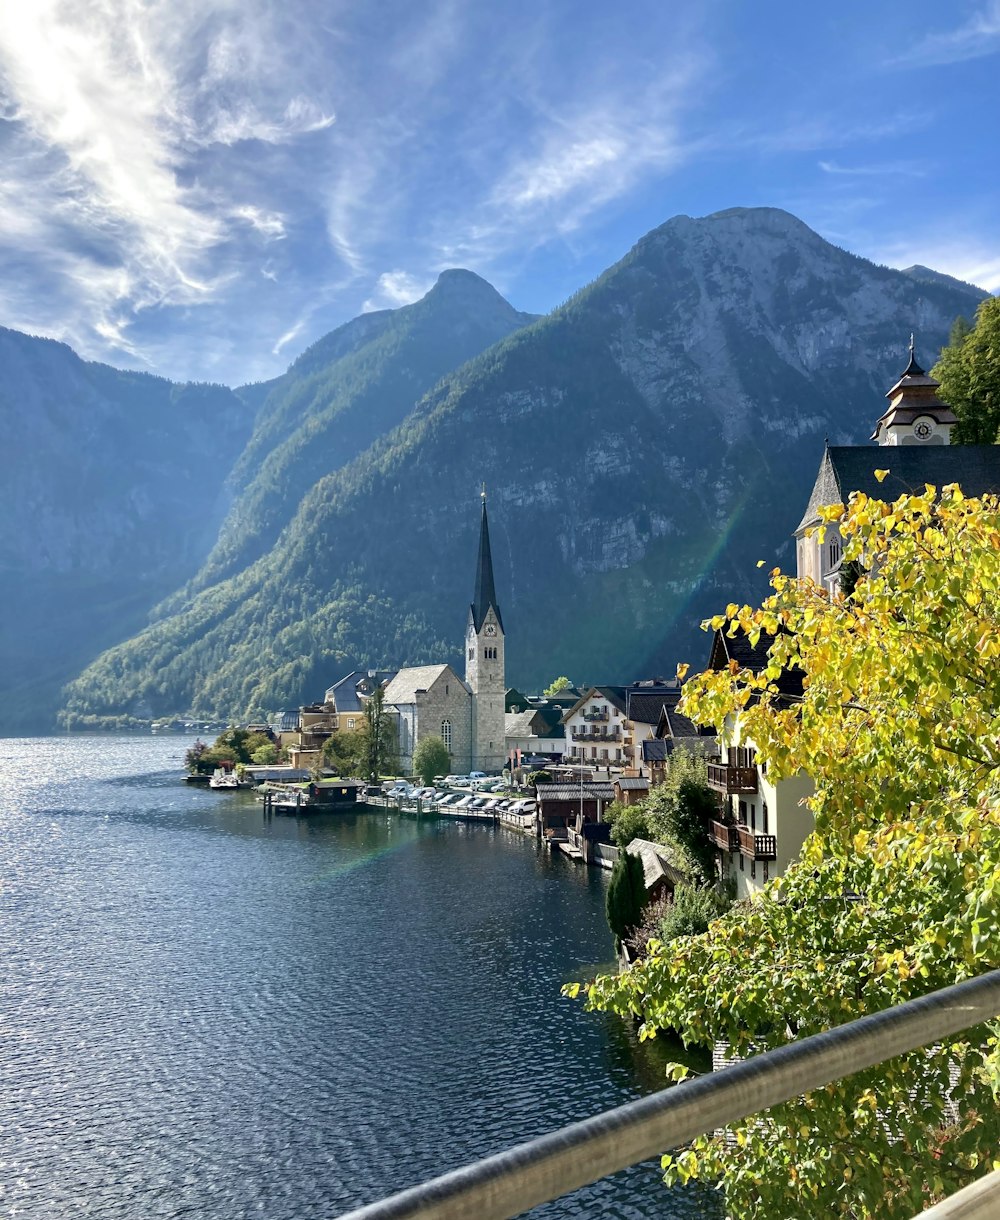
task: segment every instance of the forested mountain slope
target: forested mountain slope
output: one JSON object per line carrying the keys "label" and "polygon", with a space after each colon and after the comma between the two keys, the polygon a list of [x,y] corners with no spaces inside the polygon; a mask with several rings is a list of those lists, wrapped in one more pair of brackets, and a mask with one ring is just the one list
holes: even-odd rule
{"label": "forested mountain slope", "polygon": [[736,209],[698,220],[680,216],[646,236],[624,259],[551,316],[514,333],[441,381],[399,426],[309,489],[272,548],[241,570],[183,602],[174,613],[98,659],[71,688],[66,710],[73,716],[111,715],[130,709],[156,713],[186,709],[237,715],[297,703],[355,664],[392,665],[445,658],[457,663],[472,579],[480,482],[488,483],[497,585],[506,627],[508,679],[529,687],[564,671],[578,681],[617,681],[671,669],[677,660],[703,661],[706,642],[696,624],[729,600],[757,598],[772,562],[792,563],[790,541],[822,455],[823,443],[863,443],[883,408],[883,394],[903,368],[910,331],[929,364],[958,314],[971,315],[982,294],[953,280],[883,269],[832,246],[786,212]]}
{"label": "forested mountain slope", "polygon": [[439,379],[534,318],[516,311],[484,279],[464,270],[444,272],[425,297],[409,306],[362,315],[309,347],[271,387],[261,406],[254,433],[235,466],[232,481],[233,503],[217,542],[191,590],[203,588],[244,567],[267,552],[294,515],[307,491],[323,476],[338,469],[403,420],[418,401]]}
{"label": "forested mountain slope", "polygon": [[249,438],[253,413],[227,387],[207,385],[175,385],[164,379],[82,361],[66,345],[0,328],[0,417],[4,426],[0,453],[0,503],[4,527],[0,534],[0,733],[50,727],[63,684],[106,647],[143,627],[151,606],[195,572],[212,545],[225,508],[220,496],[233,459]]}

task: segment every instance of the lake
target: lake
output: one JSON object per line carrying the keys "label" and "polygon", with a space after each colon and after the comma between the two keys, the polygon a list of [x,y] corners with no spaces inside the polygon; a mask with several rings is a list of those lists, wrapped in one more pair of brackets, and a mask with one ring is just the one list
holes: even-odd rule
{"label": "lake", "polygon": [[[533,840],[503,828],[409,820],[383,810],[267,820],[250,793],[220,794],[179,782],[187,737],[75,736],[0,741],[0,1214],[54,1220],[81,1216],[305,1219],[325,1218],[661,1086],[665,1052],[637,1044],[629,1028],[560,997],[560,985],[610,962],[613,950],[603,911],[607,876],[548,855]],[[634,1169],[533,1212],[532,1216],[715,1217],[719,1210],[703,1194],[665,1189],[655,1164]]]}

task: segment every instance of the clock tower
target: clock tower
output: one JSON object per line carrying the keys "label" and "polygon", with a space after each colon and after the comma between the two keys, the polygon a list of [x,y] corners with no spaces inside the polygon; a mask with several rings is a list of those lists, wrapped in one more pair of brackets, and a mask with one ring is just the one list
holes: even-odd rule
{"label": "clock tower", "polygon": [[911,334],[909,350],[911,360],[899,379],[886,395],[891,404],[878,421],[871,439],[877,441],[880,446],[921,445],[949,445],[951,430],[957,419],[950,406],[937,399],[936,392],[940,383],[925,373],[915,360],[914,340]]}
{"label": "clock tower", "polygon": [[474,598],[469,610],[465,642],[466,650],[465,678],[472,694],[471,713],[472,769],[498,773],[504,765],[506,754],[504,736],[505,686],[504,630],[495,591],[486,502],[485,488],[482,494],[482,514]]}

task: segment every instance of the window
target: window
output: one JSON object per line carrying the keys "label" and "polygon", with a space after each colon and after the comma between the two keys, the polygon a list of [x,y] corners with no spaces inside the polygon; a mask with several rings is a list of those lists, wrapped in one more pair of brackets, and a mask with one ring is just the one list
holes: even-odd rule
{"label": "window", "polygon": [[475,655],[475,651],[473,647],[470,647],[468,651],[468,659],[473,660]]}
{"label": "window", "polygon": [[445,718],[441,724],[441,738],[450,754],[452,745],[452,725],[450,719]]}
{"label": "window", "polygon": [[756,863],[755,859],[751,861],[751,879],[756,879]]}
{"label": "window", "polygon": [[831,538],[828,544],[828,569],[833,569],[839,563],[841,556],[841,539],[838,537]]}
{"label": "window", "polygon": [[769,866],[767,861],[763,861],[763,879],[766,883],[769,878]]}
{"label": "window", "polygon": [[747,823],[747,803],[743,800],[739,800],[739,810],[738,821],[745,826]]}
{"label": "window", "polygon": [[449,691],[449,684],[446,683],[446,696],[448,696],[450,692]]}
{"label": "window", "polygon": [[[768,810],[766,801],[762,803],[762,833],[766,834],[769,833],[768,828]],[[766,872],[767,866],[765,862],[765,880],[766,878]]]}
{"label": "window", "polygon": [[355,718],[349,718],[347,722],[347,726],[349,730],[354,729],[355,727]]}
{"label": "window", "polygon": [[750,805],[750,824],[751,830],[756,831],[756,808],[755,803],[751,802]]}
{"label": "window", "polygon": [[743,872],[745,869],[744,858],[741,853],[739,856],[739,862],[740,872]]}

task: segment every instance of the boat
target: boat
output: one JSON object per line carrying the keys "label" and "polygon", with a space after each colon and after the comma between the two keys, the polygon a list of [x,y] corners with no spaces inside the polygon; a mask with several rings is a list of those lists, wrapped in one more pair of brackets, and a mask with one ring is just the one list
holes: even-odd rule
{"label": "boat", "polygon": [[209,781],[209,786],[214,789],[238,789],[239,785],[238,779],[234,771],[224,769],[217,767]]}

